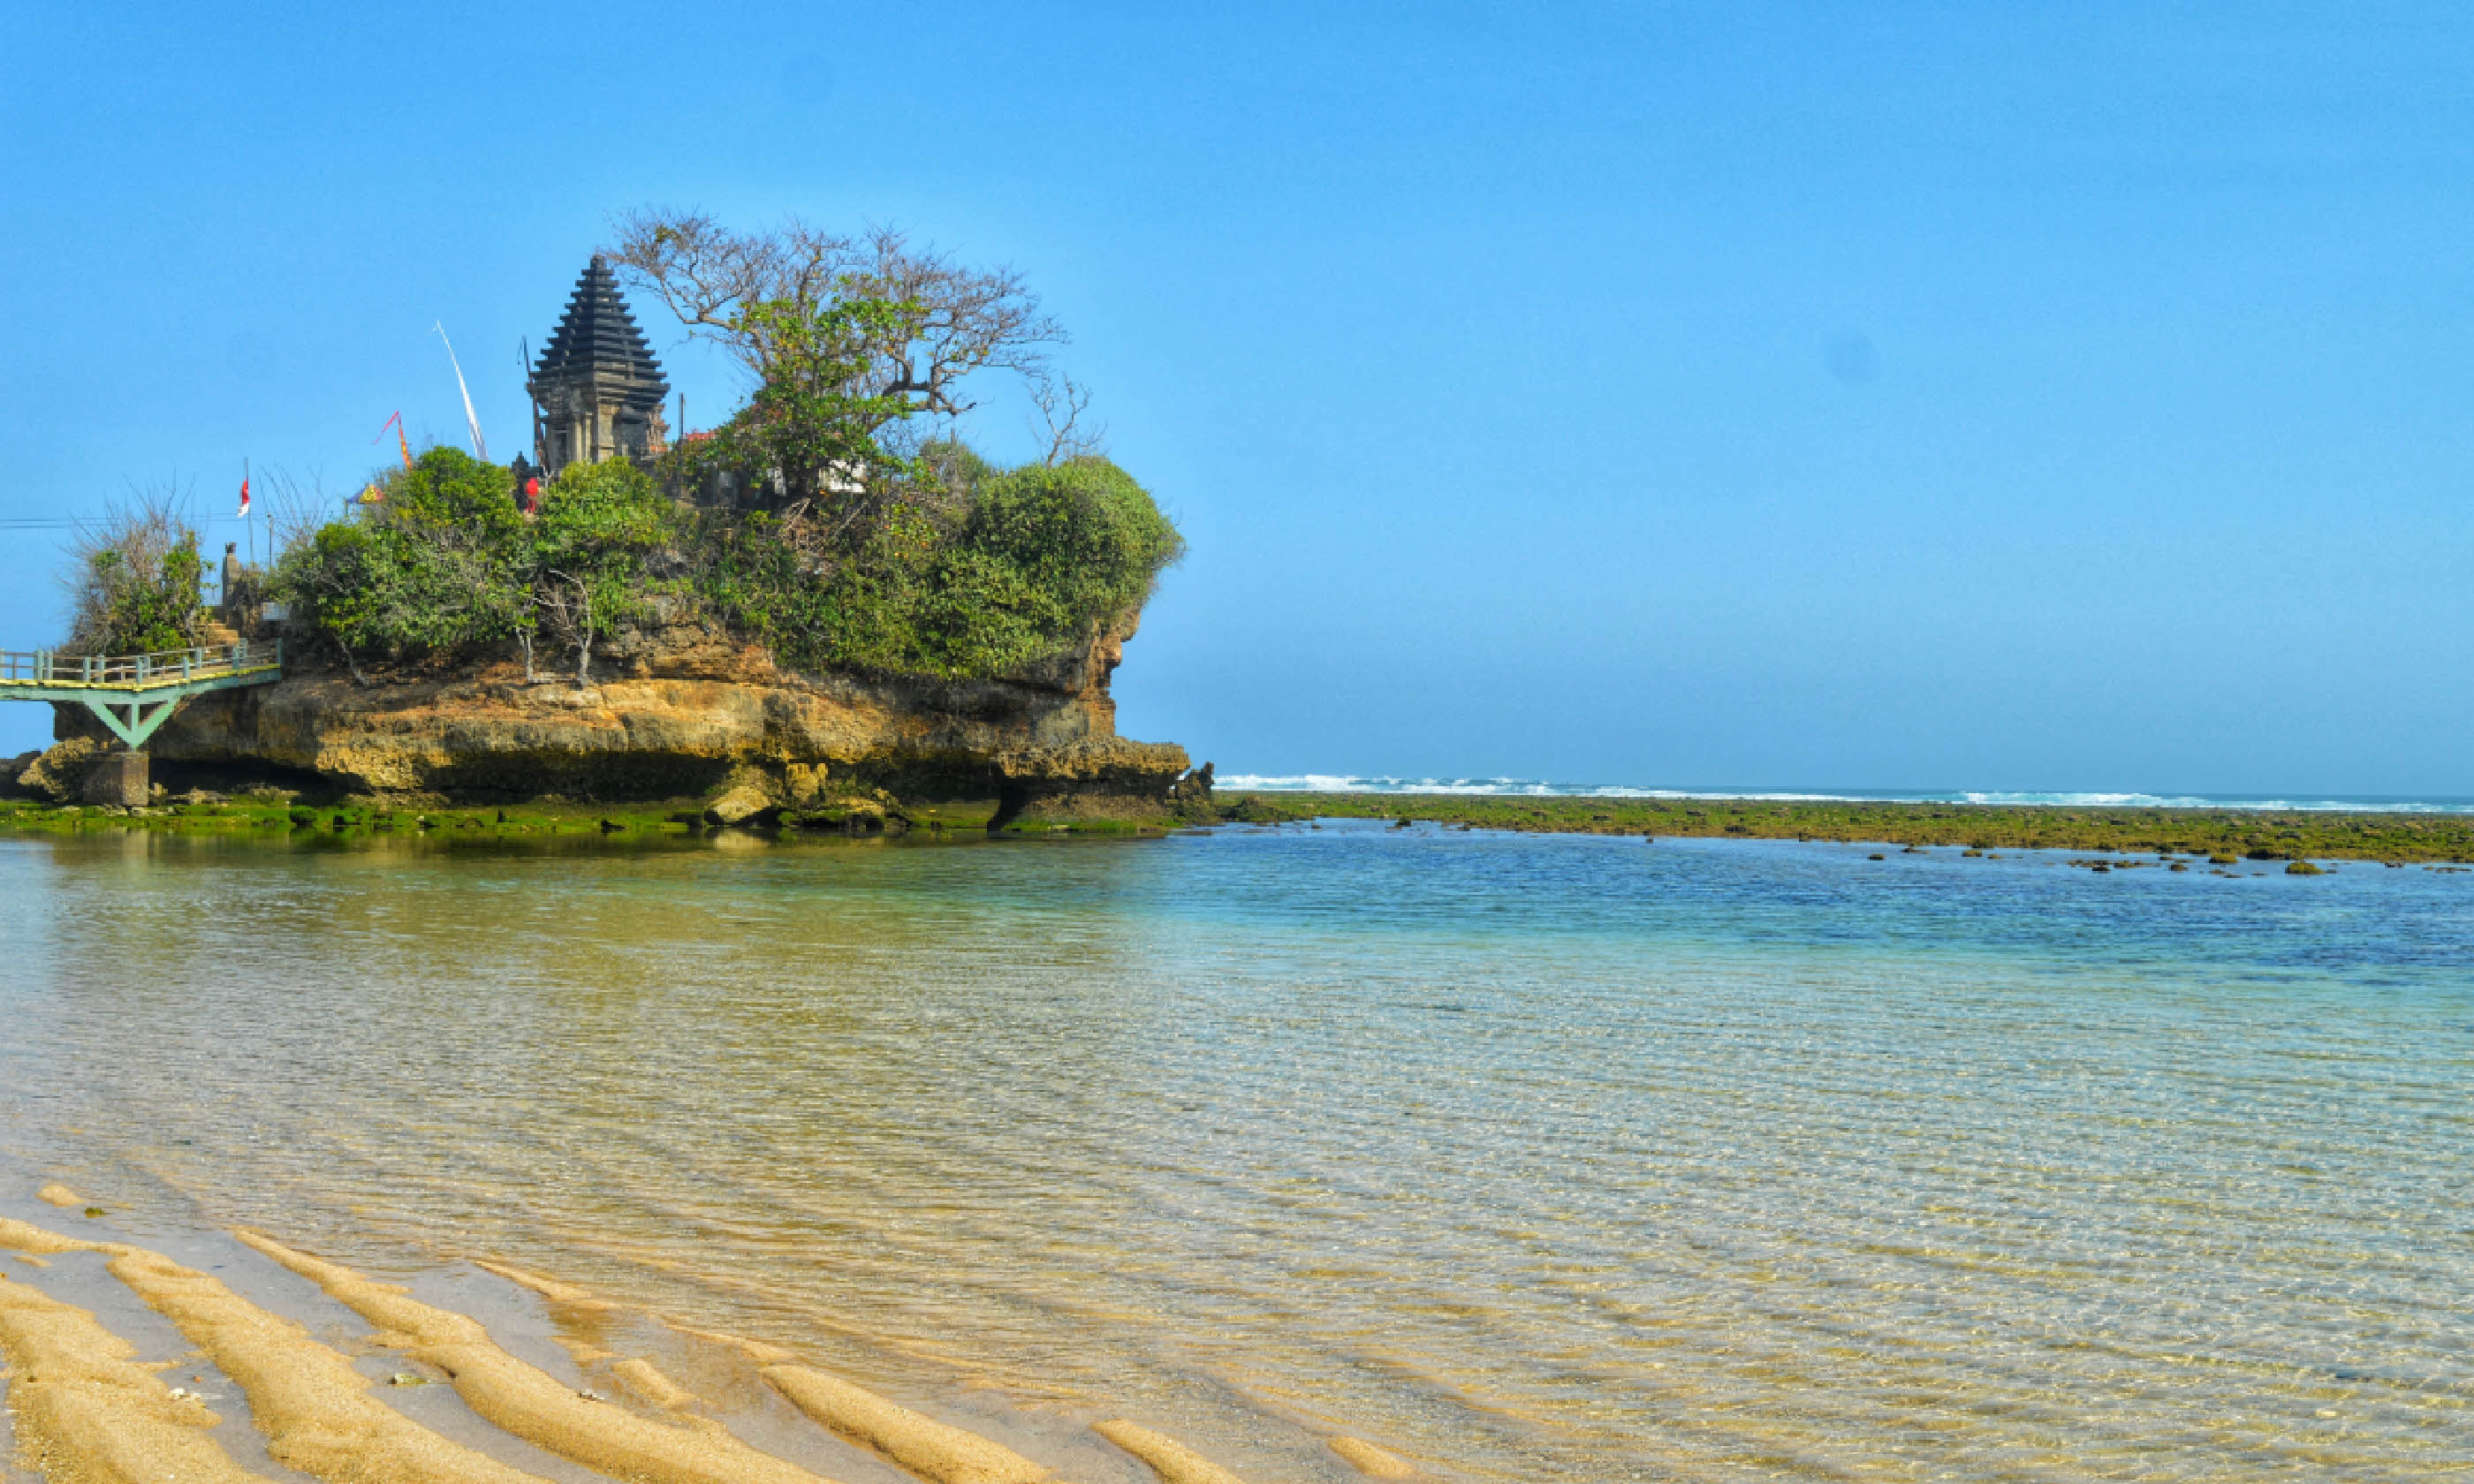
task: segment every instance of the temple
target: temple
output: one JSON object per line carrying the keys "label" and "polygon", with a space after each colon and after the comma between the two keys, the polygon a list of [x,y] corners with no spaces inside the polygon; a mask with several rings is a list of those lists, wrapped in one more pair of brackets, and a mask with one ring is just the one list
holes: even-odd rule
{"label": "temple", "polygon": [[665,429],[661,410],[668,386],[605,260],[596,254],[581,275],[561,321],[526,382],[535,406],[537,453],[545,475],[554,477],[566,465],[623,456],[641,462],[663,452]]}

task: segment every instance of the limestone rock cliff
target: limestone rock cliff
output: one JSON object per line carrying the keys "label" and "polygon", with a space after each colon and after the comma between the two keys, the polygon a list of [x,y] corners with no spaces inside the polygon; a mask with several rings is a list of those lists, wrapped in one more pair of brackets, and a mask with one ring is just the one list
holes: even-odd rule
{"label": "limestone rock cliff", "polygon": [[[1135,626],[1133,614],[1032,672],[992,681],[956,682],[799,674],[699,621],[655,623],[595,650],[591,685],[579,687],[570,674],[529,682],[516,660],[439,673],[370,673],[365,684],[342,668],[296,654],[281,682],[190,700],[149,746],[158,767],[295,778],[375,795],[431,794],[461,799],[669,799],[755,787],[786,805],[879,789],[906,799],[999,799],[1007,815],[1139,818],[1195,791],[1183,748],[1119,738],[1108,681]],[[61,709],[59,730],[64,737],[93,730],[82,710]]]}

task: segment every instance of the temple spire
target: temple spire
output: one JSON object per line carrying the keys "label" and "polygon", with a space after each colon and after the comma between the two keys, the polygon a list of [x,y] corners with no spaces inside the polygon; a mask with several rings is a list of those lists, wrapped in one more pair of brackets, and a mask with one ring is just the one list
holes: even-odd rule
{"label": "temple spire", "polygon": [[654,454],[653,420],[669,388],[605,260],[596,253],[577,281],[563,318],[536,364],[527,383],[542,420],[542,459],[545,472],[552,476],[569,464],[623,456],[642,462]]}

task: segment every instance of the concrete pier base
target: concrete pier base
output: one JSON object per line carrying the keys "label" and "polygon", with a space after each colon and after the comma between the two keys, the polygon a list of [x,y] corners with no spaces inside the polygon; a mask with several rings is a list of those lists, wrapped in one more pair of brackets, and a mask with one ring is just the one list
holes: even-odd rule
{"label": "concrete pier base", "polygon": [[90,804],[139,807],[149,802],[150,775],[148,754],[142,751],[116,749],[98,755],[86,776],[84,790],[85,802]]}

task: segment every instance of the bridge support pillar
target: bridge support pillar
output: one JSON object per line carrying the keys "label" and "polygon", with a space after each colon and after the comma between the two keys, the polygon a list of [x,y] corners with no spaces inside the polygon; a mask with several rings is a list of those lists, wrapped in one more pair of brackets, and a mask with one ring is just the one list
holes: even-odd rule
{"label": "bridge support pillar", "polygon": [[150,795],[150,774],[148,754],[135,750],[112,750],[97,757],[86,777],[84,794],[88,804],[138,807],[148,803]]}

